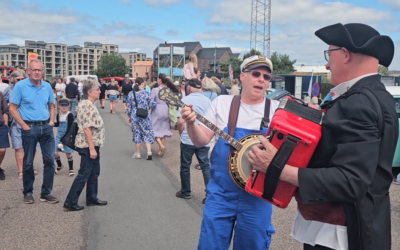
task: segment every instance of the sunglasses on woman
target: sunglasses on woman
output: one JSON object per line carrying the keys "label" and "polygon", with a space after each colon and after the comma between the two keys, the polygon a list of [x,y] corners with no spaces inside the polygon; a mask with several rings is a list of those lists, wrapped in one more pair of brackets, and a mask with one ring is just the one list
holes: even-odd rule
{"label": "sunglasses on woman", "polygon": [[20,79],[15,79],[15,82],[18,82],[25,79],[26,78],[18,78]]}
{"label": "sunglasses on woman", "polygon": [[266,81],[267,81],[271,80],[272,76],[269,74],[263,74],[260,72],[256,71],[252,70],[254,71],[243,71],[246,72],[250,72],[253,77],[258,78],[262,75],[263,75],[263,79]]}

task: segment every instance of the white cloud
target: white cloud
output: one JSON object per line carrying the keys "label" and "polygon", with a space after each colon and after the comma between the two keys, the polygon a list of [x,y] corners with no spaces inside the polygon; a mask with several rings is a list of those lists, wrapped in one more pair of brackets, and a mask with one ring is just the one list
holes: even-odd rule
{"label": "white cloud", "polygon": [[[112,44],[118,44],[121,51],[139,51],[148,54],[148,57],[152,57],[152,51],[162,40],[149,34],[155,29],[151,26],[135,25],[128,24],[124,22],[114,22],[99,26],[94,25],[96,19],[85,15],[81,15],[74,11],[69,9],[64,9],[47,11],[41,8],[40,5],[23,2],[16,8],[12,7],[13,2],[9,0],[2,0],[0,11],[0,44],[16,44],[22,46],[26,40],[37,40],[48,42],[63,43],[69,45],[78,45],[83,46],[83,43],[88,41]],[[10,21],[15,20],[15,16],[22,17],[10,25]]]}
{"label": "white cloud", "polygon": [[[327,2],[320,0],[282,0],[273,2],[271,13],[271,53],[274,51],[287,54],[293,59],[297,59],[297,63],[303,63],[307,65],[323,65],[326,63],[322,51],[326,49],[326,44],[321,41],[314,35],[315,31],[322,27],[340,22],[345,23],[355,22],[368,24],[380,31],[380,33],[389,35],[395,38],[400,35],[397,28],[398,19],[393,12],[376,10],[371,8],[358,7],[353,4],[341,2]],[[232,46],[250,44],[251,5],[250,1],[239,1],[221,0],[213,5],[209,13],[207,23],[218,27],[218,29],[213,29],[196,34],[195,38],[207,40],[218,39],[223,39]],[[400,69],[400,61],[394,61],[392,68],[396,67]],[[241,31],[230,31],[233,25],[240,27]],[[400,5],[400,0],[394,0],[391,4]],[[381,0],[389,2],[391,0]]]}
{"label": "white cloud", "polygon": [[120,3],[125,4],[126,4],[126,5],[130,3],[130,0],[119,0]]}
{"label": "white cloud", "polygon": [[398,0],[379,0],[379,2],[386,4],[390,5],[389,6],[395,10],[399,10],[400,12],[400,1]]}
{"label": "white cloud", "polygon": [[178,36],[179,35],[179,31],[173,29],[169,29],[165,34],[167,36]]}
{"label": "white cloud", "polygon": [[229,41],[239,41],[244,42],[249,41],[250,35],[250,29],[246,30],[236,30],[218,29],[214,29],[216,30],[211,30],[198,33],[195,34],[193,38],[194,40],[205,41],[203,40],[209,41],[207,40],[218,41],[224,40]]}
{"label": "white cloud", "polygon": [[165,5],[171,5],[179,2],[182,0],[144,0],[144,3],[149,6],[156,7],[162,6]]}

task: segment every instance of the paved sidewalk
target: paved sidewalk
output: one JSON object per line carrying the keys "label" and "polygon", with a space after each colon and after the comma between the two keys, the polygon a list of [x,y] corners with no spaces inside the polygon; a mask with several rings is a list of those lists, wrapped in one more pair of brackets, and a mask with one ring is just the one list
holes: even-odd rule
{"label": "paved sidewalk", "polygon": [[[13,150],[8,148],[2,167],[5,169],[6,181],[0,181],[0,250],[32,250],[121,249],[184,249],[195,249],[199,231],[202,211],[201,201],[204,197],[204,185],[201,171],[194,169],[194,162],[191,167],[192,199],[186,200],[176,198],[174,193],[180,189],[179,164],[179,140],[178,131],[172,130],[174,136],[166,140],[166,155],[161,159],[156,155],[157,145],[153,145],[154,161],[141,160],[139,165],[130,157],[134,150],[134,146],[121,102],[118,102],[116,114],[110,115],[107,101],[105,109],[100,111],[106,123],[106,147],[102,148],[101,158],[102,170],[100,178],[99,197],[111,203],[105,207],[90,207],[78,212],[64,212],[62,205],[73,180],[68,174],[67,167],[62,170],[60,174],[55,176],[53,194],[62,201],[55,205],[40,202],[39,199],[43,170],[40,150],[37,155],[35,165],[39,172],[34,185],[35,205],[23,204],[22,181],[18,179]],[[273,224],[277,233],[272,238],[271,250],[302,250],[301,245],[289,236],[292,219],[295,213],[295,205],[293,201],[287,209],[274,208]],[[400,249],[400,186],[392,185],[390,192],[392,204],[392,249]],[[74,153],[75,171],[79,168],[80,157]],[[81,206],[85,204],[85,190],[80,201]],[[178,241],[182,234],[186,234],[184,243]],[[62,155],[62,161],[67,166],[66,156]],[[146,152],[143,147],[142,154]]]}

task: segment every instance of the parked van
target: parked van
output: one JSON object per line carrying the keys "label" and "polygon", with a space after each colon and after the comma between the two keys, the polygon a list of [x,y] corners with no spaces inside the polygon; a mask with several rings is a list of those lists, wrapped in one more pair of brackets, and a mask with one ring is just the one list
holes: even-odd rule
{"label": "parked van", "polygon": [[[400,86],[386,86],[387,91],[392,95],[395,100],[395,106],[398,117],[400,123]],[[397,146],[396,148],[394,157],[392,165],[394,167],[400,167],[400,135],[397,142]]]}
{"label": "parked van", "polygon": [[87,80],[88,77],[94,78],[100,86],[100,84],[99,80],[97,76],[98,75],[71,75],[66,77],[67,79],[67,83],[66,81],[67,85],[70,81],[70,78],[74,77],[75,79],[76,81],[76,79],[83,80]]}

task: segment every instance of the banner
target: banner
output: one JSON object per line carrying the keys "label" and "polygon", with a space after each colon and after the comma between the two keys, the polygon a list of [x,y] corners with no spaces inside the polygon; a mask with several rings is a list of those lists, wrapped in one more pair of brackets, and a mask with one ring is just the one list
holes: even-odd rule
{"label": "banner", "polygon": [[36,59],[38,59],[38,54],[37,53],[29,52],[28,53],[28,66],[30,62],[30,61]]}

